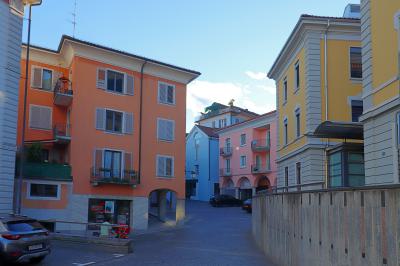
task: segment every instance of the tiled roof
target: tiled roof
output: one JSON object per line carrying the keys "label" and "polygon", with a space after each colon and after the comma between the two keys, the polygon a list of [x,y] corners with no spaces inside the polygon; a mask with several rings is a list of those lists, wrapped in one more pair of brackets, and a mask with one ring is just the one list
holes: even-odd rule
{"label": "tiled roof", "polygon": [[203,131],[207,136],[211,137],[218,138],[218,134],[216,133],[217,129],[204,126],[200,125],[196,125],[199,129]]}

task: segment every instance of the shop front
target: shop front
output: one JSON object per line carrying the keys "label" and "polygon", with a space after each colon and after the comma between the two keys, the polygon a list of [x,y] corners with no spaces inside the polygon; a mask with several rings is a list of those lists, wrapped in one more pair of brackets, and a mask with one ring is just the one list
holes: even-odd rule
{"label": "shop front", "polygon": [[122,225],[130,225],[131,205],[131,201],[127,200],[98,199],[89,199],[89,203],[88,220],[89,223],[106,223]]}

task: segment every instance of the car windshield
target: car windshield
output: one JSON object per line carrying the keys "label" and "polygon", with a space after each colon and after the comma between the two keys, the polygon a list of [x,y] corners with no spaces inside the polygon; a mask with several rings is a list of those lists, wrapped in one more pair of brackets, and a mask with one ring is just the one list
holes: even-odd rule
{"label": "car windshield", "polygon": [[38,221],[32,220],[22,220],[18,221],[13,221],[7,222],[7,227],[9,231],[14,232],[27,232],[32,231],[43,230],[44,228]]}

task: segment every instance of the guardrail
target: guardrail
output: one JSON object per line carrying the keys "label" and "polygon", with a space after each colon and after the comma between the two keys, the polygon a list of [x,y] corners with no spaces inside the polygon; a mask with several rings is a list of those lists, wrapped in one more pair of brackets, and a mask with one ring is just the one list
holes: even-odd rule
{"label": "guardrail", "polygon": [[233,152],[233,151],[232,147],[224,147],[220,148],[220,155],[223,156],[231,156]]}
{"label": "guardrail", "polygon": [[135,186],[139,184],[140,184],[140,178],[137,171],[133,170],[125,170],[121,172],[123,173],[114,173],[113,169],[103,168],[98,168],[92,167],[91,170],[91,183],[95,185],[104,184],[111,184],[130,185]]}

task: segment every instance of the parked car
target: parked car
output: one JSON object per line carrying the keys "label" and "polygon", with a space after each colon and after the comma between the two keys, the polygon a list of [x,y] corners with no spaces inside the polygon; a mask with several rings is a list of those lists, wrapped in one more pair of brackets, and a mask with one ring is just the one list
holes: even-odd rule
{"label": "parked car", "polygon": [[213,207],[228,206],[240,206],[242,205],[242,201],[230,195],[217,195],[215,196],[210,198],[209,202]]}
{"label": "parked car", "polygon": [[50,252],[50,238],[48,232],[37,220],[24,216],[9,214],[0,214],[0,260],[7,262],[23,262],[38,263],[44,259]]}
{"label": "parked car", "polygon": [[249,213],[253,212],[252,211],[252,199],[248,199],[244,201],[242,207],[242,209],[248,212]]}

